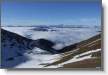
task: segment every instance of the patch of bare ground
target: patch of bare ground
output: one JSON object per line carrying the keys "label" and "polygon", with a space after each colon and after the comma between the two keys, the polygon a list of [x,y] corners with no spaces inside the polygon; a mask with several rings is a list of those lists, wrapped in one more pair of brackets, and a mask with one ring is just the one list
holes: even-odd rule
{"label": "patch of bare ground", "polygon": [[63,68],[94,68],[102,66],[101,65],[101,59],[99,58],[90,58],[92,59],[87,59],[80,61],[66,64],[63,65]]}
{"label": "patch of bare ground", "polygon": [[[45,67],[55,65],[57,65],[67,61],[71,59],[75,56],[80,54],[86,52],[98,49],[101,49],[101,34],[99,34],[86,40],[80,42],[74,45],[76,45],[76,48],[73,49],[66,52],[60,54],[61,58],[56,61],[52,63],[46,64]],[[80,61],[67,64],[63,65],[63,68],[87,68],[100,67],[101,65],[101,51],[97,51],[97,52],[90,53],[79,57],[79,58],[82,57],[89,55],[91,55],[92,58],[90,59],[88,59]]]}

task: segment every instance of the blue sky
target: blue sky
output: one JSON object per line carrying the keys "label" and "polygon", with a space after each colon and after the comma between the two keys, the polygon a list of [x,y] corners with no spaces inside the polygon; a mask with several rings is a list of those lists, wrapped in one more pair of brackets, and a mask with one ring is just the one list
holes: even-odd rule
{"label": "blue sky", "polygon": [[69,2],[71,3],[67,2],[51,2],[53,3],[49,2],[42,2],[44,3],[40,2],[3,2],[2,5],[1,23],[3,25],[41,25],[45,24],[44,25],[50,24],[54,25],[52,24],[60,24],[77,25],[101,25],[101,4],[98,2]]}

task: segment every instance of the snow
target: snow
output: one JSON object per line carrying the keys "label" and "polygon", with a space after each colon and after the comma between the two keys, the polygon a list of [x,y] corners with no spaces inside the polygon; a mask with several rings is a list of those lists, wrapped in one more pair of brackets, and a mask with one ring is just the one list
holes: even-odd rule
{"label": "snow", "polygon": [[[75,56],[71,59],[67,61],[60,64],[51,66],[51,67],[52,68],[56,68],[61,67],[65,64],[74,63],[72,62],[82,61],[83,60],[93,58],[91,56],[93,55],[89,55],[79,58],[77,57],[81,57],[79,56],[84,55],[95,52],[101,51],[101,49],[95,49],[97,50],[93,50],[86,52],[80,54]],[[50,67],[50,66],[48,67],[49,69]]]}
{"label": "snow", "polygon": [[81,54],[80,53],[77,57],[76,55],[76,58],[81,56],[85,55],[96,52],[101,51],[101,49],[97,49],[95,50],[91,50],[87,52],[85,52]]}
{"label": "snow", "polygon": [[[37,31],[31,30],[35,27],[1,27],[4,29],[18,34],[31,39],[36,40],[42,38],[47,39],[53,41],[56,45],[53,46],[53,48],[58,49],[62,49],[62,48],[71,44],[73,44],[79,42],[83,40],[85,40],[97,34],[98,34],[100,33],[96,31],[98,31],[97,29],[89,28],[83,28],[85,29],[81,28],[56,28],[54,27],[47,30],[49,31]],[[53,54],[55,55],[50,54],[47,52],[39,48],[35,48],[31,50],[28,50],[28,52],[24,54],[24,58],[28,58],[27,59],[26,63],[25,60],[21,59],[23,58],[22,56],[16,57],[14,61],[10,61],[6,63],[12,63],[10,64],[18,62],[19,59],[20,61],[20,59],[24,62],[20,64],[16,64],[18,65],[14,67],[17,68],[46,68],[43,66],[46,66],[41,64],[47,63],[51,63],[58,60],[62,57],[60,54]],[[89,51],[79,55],[77,55],[72,59],[61,64],[57,65],[55,65],[47,67],[48,68],[56,68],[60,67],[64,64],[71,63],[69,62],[74,62],[86,59],[91,58],[91,55],[85,56],[81,58],[76,58],[79,56],[94,52],[99,51],[99,49],[97,50]],[[13,51],[11,52],[14,57],[14,51]],[[55,30],[56,31],[51,31],[51,30]],[[14,48],[12,49],[14,50]],[[32,52],[29,52],[30,51]]]}
{"label": "snow", "polygon": [[[39,54],[35,53],[27,54],[26,52],[25,56],[27,56],[30,60],[21,64],[17,65],[16,68],[42,68],[45,66],[41,64],[47,63],[51,63],[55,61],[60,58],[60,55],[58,54],[53,54],[55,55],[49,54]],[[40,49],[38,48],[33,49],[36,51],[39,51],[41,52]],[[39,50],[38,50],[38,49],[39,49]]]}
{"label": "snow", "polygon": [[56,68],[63,67],[64,64],[72,63],[75,62],[87,59],[91,58],[91,55],[87,55],[89,56],[86,56],[82,58],[79,59],[73,58],[70,60],[60,64],[56,65],[52,65],[47,67],[48,68]]}
{"label": "snow", "polygon": [[93,50],[86,52],[83,53],[75,56],[71,59],[65,62],[61,63],[57,65],[53,65],[45,67],[44,66],[46,65],[44,64],[51,63],[52,63],[58,60],[63,56],[59,54],[52,55],[50,54],[45,55],[39,54],[41,55],[37,54],[39,55],[33,54],[27,54],[27,56],[31,59],[27,62],[25,62],[21,64],[16,66],[16,68],[55,68],[61,67],[65,64],[71,63],[83,60],[91,58],[91,55],[83,56],[85,57],[78,58],[79,56],[84,55],[91,53],[100,51],[102,49],[95,49],[97,50]]}

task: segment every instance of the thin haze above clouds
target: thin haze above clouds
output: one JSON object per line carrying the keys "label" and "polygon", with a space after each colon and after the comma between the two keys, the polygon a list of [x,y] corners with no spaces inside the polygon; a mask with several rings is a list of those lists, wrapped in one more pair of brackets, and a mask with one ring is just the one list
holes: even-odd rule
{"label": "thin haze above clouds", "polygon": [[91,2],[93,1],[89,2],[85,1],[81,2],[82,1],[78,2],[78,0],[75,3],[74,0],[72,1],[74,2],[38,2],[37,0],[33,1],[35,0],[26,0],[28,1],[22,0],[23,1],[19,0],[16,0],[12,1],[14,0],[8,1],[10,0],[4,0],[4,2],[2,2],[2,7],[1,24],[4,25],[41,25],[45,24],[43,25],[52,24],[50,25],[56,24],[60,24],[77,25],[101,25],[101,5],[100,0],[96,1],[98,0]]}

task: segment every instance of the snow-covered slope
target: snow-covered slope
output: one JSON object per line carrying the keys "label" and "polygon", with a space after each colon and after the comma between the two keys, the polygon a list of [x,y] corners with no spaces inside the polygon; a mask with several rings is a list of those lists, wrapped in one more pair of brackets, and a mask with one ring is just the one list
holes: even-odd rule
{"label": "snow-covered slope", "polygon": [[[79,43],[79,42],[87,39],[97,34],[100,34],[95,29],[91,31],[91,29],[81,29],[71,28],[73,29],[67,28],[53,28],[46,30],[48,31],[43,31],[37,30],[39,31],[32,30],[35,28],[33,27],[24,27],[26,28],[20,27],[1,27],[4,28],[0,31],[2,31],[1,37],[2,43],[1,44],[2,50],[2,65],[0,65],[4,68],[13,68],[11,67],[20,68],[56,68],[63,67],[63,65],[67,64],[68,61],[69,61],[69,64],[71,60],[69,60],[66,58],[67,61],[65,61],[62,63],[59,63],[62,65],[56,64],[58,65],[54,65],[46,66],[57,61],[60,59],[64,58],[64,57],[63,53],[57,54],[50,54],[55,52],[48,51],[51,50],[58,50],[58,52],[60,52],[59,50],[66,51],[70,51],[70,53],[67,53],[66,56],[68,56],[71,52],[72,50],[72,53],[75,48],[76,50],[77,44],[74,43]],[[80,59],[75,59],[75,61],[80,60]],[[97,50],[95,49],[90,49],[93,50]],[[87,58],[85,57],[84,57],[85,60]],[[72,59],[73,62],[74,59]],[[100,51],[100,46],[99,49]],[[90,48],[86,49],[87,50]],[[80,55],[75,55],[78,56]],[[90,58],[89,55],[88,57]],[[13,32],[14,30],[14,34]]]}
{"label": "snow-covered slope", "polygon": [[[47,54],[54,51],[51,50],[51,46],[54,45],[53,43],[49,41],[44,39],[40,39],[34,40],[27,38],[12,32],[6,31],[8,30],[1,29],[1,51],[2,49],[1,54],[1,58],[2,60],[1,67],[5,67],[3,68],[7,67],[10,68],[8,67],[13,67],[19,64],[29,60],[29,57],[25,55],[27,54],[30,54],[31,52],[36,54],[40,53],[43,54]],[[37,58],[39,56],[38,54]]]}
{"label": "snow-covered slope", "polygon": [[[3,29],[1,29],[1,51],[2,49],[1,54],[2,63],[1,66],[4,67],[12,67],[22,62],[25,62],[27,60],[26,57],[23,56],[23,55],[28,49],[32,49],[32,47],[30,47],[29,43],[33,42],[32,41],[32,40],[21,36],[11,32],[7,31]],[[20,57],[22,58],[19,58]]]}

